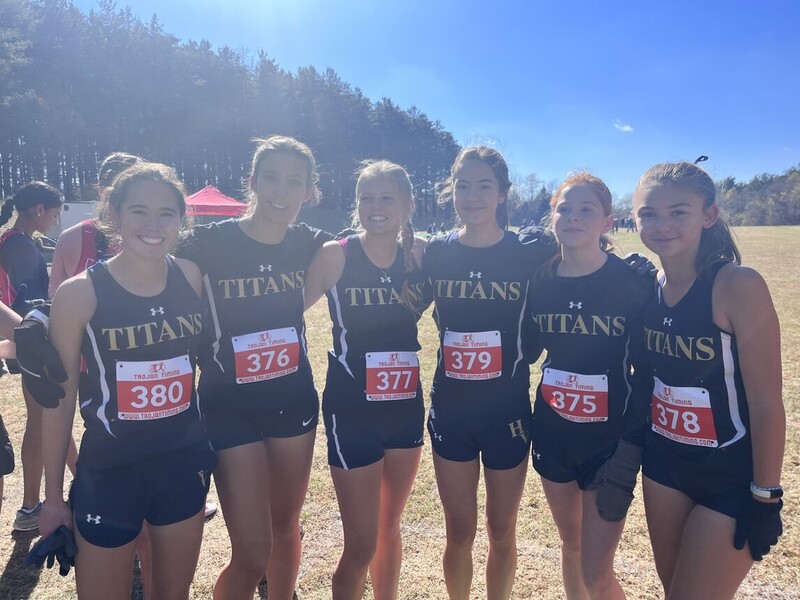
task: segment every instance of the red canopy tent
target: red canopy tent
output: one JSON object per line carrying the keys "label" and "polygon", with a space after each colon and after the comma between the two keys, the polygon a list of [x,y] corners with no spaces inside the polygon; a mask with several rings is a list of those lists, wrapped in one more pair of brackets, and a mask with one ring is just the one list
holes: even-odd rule
{"label": "red canopy tent", "polygon": [[239,216],[246,210],[247,204],[236,200],[225,195],[213,186],[210,185],[186,198],[189,214],[195,215],[224,216]]}

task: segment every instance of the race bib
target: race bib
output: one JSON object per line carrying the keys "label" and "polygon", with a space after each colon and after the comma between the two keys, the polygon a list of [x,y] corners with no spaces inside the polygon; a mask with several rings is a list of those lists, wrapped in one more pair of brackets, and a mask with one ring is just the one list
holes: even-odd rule
{"label": "race bib", "polygon": [[291,327],[259,332],[238,336],[232,338],[234,353],[236,380],[237,384],[243,384],[279,378],[297,371],[299,367],[300,346],[295,328]]}
{"label": "race bib", "polygon": [[708,390],[697,387],[668,387],[658,378],[654,377],[655,382],[651,407],[652,430],[669,439],[680,443],[698,446],[717,447],[718,442]]}
{"label": "race bib", "polygon": [[366,354],[366,397],[368,401],[386,401],[416,398],[419,380],[419,366],[416,352],[404,351],[402,352],[375,352]]}
{"label": "race bib", "polygon": [[608,379],[606,375],[584,375],[545,367],[542,380],[541,388],[544,401],[561,417],[570,421],[582,423],[608,421]]}
{"label": "race bib", "polygon": [[464,380],[485,380],[500,377],[502,373],[502,359],[501,336],[499,331],[492,331],[468,333],[460,333],[448,330],[444,332],[443,351],[443,357],[446,377]]}
{"label": "race bib", "polygon": [[181,413],[189,408],[192,395],[194,374],[188,354],[160,361],[118,361],[116,367],[118,418],[121,420],[152,420],[165,418]]}

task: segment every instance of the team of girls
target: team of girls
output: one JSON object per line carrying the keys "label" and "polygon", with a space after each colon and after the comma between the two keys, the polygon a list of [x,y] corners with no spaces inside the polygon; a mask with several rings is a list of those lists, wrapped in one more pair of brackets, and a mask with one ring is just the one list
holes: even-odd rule
{"label": "team of girls", "polygon": [[[450,598],[469,598],[472,576],[472,547],[477,527],[480,462],[484,468],[489,546],[486,589],[488,597],[509,598],[516,568],[516,522],[531,447],[561,537],[564,582],[568,597],[624,597],[613,573],[613,560],[642,455],[652,384],[655,380],[653,423],[644,452],[646,503],[684,493],[677,516],[662,507],[647,513],[659,572],[667,590],[678,581],[697,583],[683,573],[697,557],[678,556],[683,519],[706,521],[703,502],[681,488],[685,474],[665,469],[659,443],[678,455],[688,447],[690,465],[700,444],[675,441],[677,433],[658,431],[658,411],[673,385],[691,386],[658,377],[660,355],[647,335],[636,354],[640,313],[656,287],[606,251],[603,239],[610,226],[610,194],[602,182],[586,174],[567,179],[552,199],[554,236],[531,227],[518,234],[507,231],[508,168],[499,152],[483,146],[460,152],[439,198],[452,203],[461,223],[457,231],[430,238],[419,266],[409,221],[413,208],[412,187],[403,168],[383,161],[365,165],[356,187],[358,233],[341,240],[294,222],[302,205],[317,197],[315,165],[310,149],[293,139],[276,136],[259,141],[249,179],[250,209],[243,218],[196,228],[177,250],[183,273],[202,276],[207,316],[195,330],[204,424],[218,461],[215,479],[233,551],[215,586],[216,598],[249,598],[266,571],[271,598],[292,597],[300,561],[299,515],[307,490],[319,405],[306,352],[303,310],[327,293],[334,335],[323,402],[329,464],[343,520],[345,543],[332,583],[335,597],[361,597],[369,569],[376,597],[396,596],[401,558],[399,524],[418,466],[423,435],[416,322],[429,301],[440,335],[428,423],[435,471],[446,523],[444,578]],[[753,444],[751,474],[757,493],[777,494],[782,449],[779,365],[777,387],[749,407]],[[64,286],[63,298],[117,282],[120,293],[148,297],[153,282],[140,286],[137,274],[153,268],[141,251],[162,249],[161,237],[122,231],[122,250],[128,234],[131,259],[110,261]],[[692,191],[691,186],[647,182],[637,189],[636,202],[653,201],[637,213],[644,242],[661,257],[665,276],[658,298],[669,292],[670,270],[660,249],[689,246],[687,233],[664,232],[658,189]],[[765,552],[766,529],[780,525],[779,504],[748,501],[724,512],[737,523],[737,542]],[[743,403],[747,387],[763,383],[744,360],[743,342],[755,343],[734,314],[720,325],[713,326],[735,333],[743,366],[724,381],[744,382],[738,401]],[[766,332],[774,311],[761,278],[739,267],[734,270],[764,307]],[[543,347],[548,351],[532,417],[529,395],[529,364]],[[728,418],[747,445],[751,436],[746,404]],[[60,496],[64,462],[54,461],[53,494]],[[94,410],[95,431],[131,424],[119,415],[98,427]],[[109,212],[117,229],[124,221],[124,202]],[[647,319],[660,300],[644,308],[645,332],[658,331]],[[661,228],[649,238],[645,217],[655,219]],[[125,335],[109,333],[104,341],[119,347]],[[716,215],[713,199],[698,212]],[[633,356],[642,355],[645,362],[632,373]],[[665,214],[685,211],[685,198]],[[77,526],[82,534],[96,513]],[[160,268],[172,265],[165,249]],[[722,336],[723,349],[731,350],[731,338]],[[138,425],[159,425],[158,415]],[[56,339],[60,350],[75,346]],[[568,320],[573,327],[553,327]],[[599,335],[582,335],[590,327]]]}
{"label": "team of girls", "polygon": [[[80,598],[130,598],[135,540],[147,520],[153,557],[152,585],[155,598],[186,598],[199,554],[203,525],[203,508],[215,459],[203,427],[194,382],[196,353],[203,324],[202,277],[195,264],[169,256],[185,227],[186,206],[183,186],[167,166],[143,163],[123,172],[104,196],[98,223],[119,246],[119,254],[62,283],[53,301],[49,332],[68,374],[63,402],[44,413],[46,501],[38,526],[44,537],[63,525],[73,527],[77,538],[76,579]],[[67,504],[64,499],[63,478],[77,396],[85,427],[76,474]],[[88,372],[78,388],[82,357]]]}
{"label": "team of girls", "polygon": [[315,257],[306,278],[306,307],[312,306],[325,292],[333,326],[333,349],[329,354],[327,377],[323,398],[323,412],[328,444],[328,461],[339,505],[344,533],[344,548],[333,577],[332,598],[362,599],[369,569],[375,598],[397,598],[402,550],[399,523],[416,475],[424,436],[424,405],[419,375],[417,325],[423,307],[423,279],[415,255],[415,244],[420,255],[422,242],[414,238],[410,223],[414,207],[412,184],[404,168],[385,160],[365,164],[357,177],[354,227],[361,232],[325,244]]}

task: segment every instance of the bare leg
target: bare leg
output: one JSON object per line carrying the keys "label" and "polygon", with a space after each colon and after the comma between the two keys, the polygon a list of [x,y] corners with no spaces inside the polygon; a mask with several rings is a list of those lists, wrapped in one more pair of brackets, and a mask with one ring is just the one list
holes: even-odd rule
{"label": "bare leg", "polygon": [[376,552],[370,564],[370,572],[375,600],[393,600],[397,598],[400,572],[402,560],[402,542],[400,528],[400,521],[414,482],[419,464],[422,447],[407,449],[391,449],[385,451],[383,471],[380,493],[380,516]]}
{"label": "bare leg", "polygon": [[316,429],[303,435],[289,438],[272,438],[265,441],[267,450],[269,473],[269,487],[273,543],[267,570],[268,589],[271,600],[291,600],[295,589],[301,554],[301,544],[299,526],[300,516],[308,488]]}
{"label": "bare leg", "polygon": [[444,510],[447,538],[443,561],[444,573],[447,590],[451,600],[469,600],[473,571],[472,549],[477,527],[477,492],[480,470],[479,459],[466,462],[451,461],[438,456],[434,451],[433,456],[438,489]]}
{"label": "bare leg", "polygon": [[541,480],[543,489],[561,540],[561,567],[566,596],[568,600],[589,600],[589,595],[584,582],[581,561],[581,531],[583,504],[581,492],[576,482],[560,483],[554,482],[542,477]]}
{"label": "bare leg", "polygon": [[342,519],[344,534],[344,548],[333,576],[332,597],[336,600],[351,600],[361,599],[364,593],[367,571],[375,552],[378,533],[380,505],[380,490],[383,467],[383,459],[373,464],[358,468],[347,470],[337,467],[330,468]]}
{"label": "bare leg", "polygon": [[74,529],[78,550],[75,560],[75,572],[78,597],[82,600],[129,600],[131,595],[132,581],[132,565],[135,541],[117,548],[103,548],[90,544],[81,536],[79,530]]}
{"label": "bare leg", "polygon": [[625,594],[616,578],[613,566],[615,553],[626,521],[612,522],[604,520],[599,514],[596,503],[597,491],[583,491],[582,495],[583,501],[583,512],[581,550],[581,561],[583,568],[583,579],[592,600],[625,600]]}
{"label": "bare leg", "polygon": [[40,498],[41,484],[43,472],[42,427],[42,407],[35,401],[23,383],[22,389],[26,407],[26,423],[21,450],[23,478],[23,508],[34,508],[38,503]]}
{"label": "bare leg", "polygon": [[214,590],[214,599],[219,600],[251,600],[257,586],[263,575],[270,556],[272,540],[271,518],[269,498],[267,451],[263,441],[223,450],[217,452],[218,464],[213,474],[226,525],[231,541],[231,558],[218,577]]}
{"label": "bare leg", "polygon": [[516,526],[520,503],[524,488],[528,462],[527,455],[518,465],[510,469],[499,470],[484,468],[484,476],[486,484],[486,520],[489,543],[489,551],[487,561],[487,599],[492,600],[505,600],[511,597],[517,563]]}
{"label": "bare leg", "polygon": [[152,576],[153,598],[160,600],[187,600],[199,556],[203,530],[204,512],[202,508],[196,515],[179,523],[163,526],[148,525],[153,558],[152,565]]}

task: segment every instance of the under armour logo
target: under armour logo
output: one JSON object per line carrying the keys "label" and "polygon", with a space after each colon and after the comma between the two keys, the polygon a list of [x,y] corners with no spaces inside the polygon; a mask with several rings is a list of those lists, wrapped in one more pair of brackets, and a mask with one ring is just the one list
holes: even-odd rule
{"label": "under armour logo", "polygon": [[259,265],[259,269],[262,273],[266,271],[269,272],[273,271],[272,270],[272,265]]}
{"label": "under armour logo", "polygon": [[470,271],[469,277],[472,278],[474,278],[481,279],[482,275],[482,273],[480,272],[476,272]]}
{"label": "under armour logo", "polygon": [[582,302],[576,302],[570,301],[569,304],[569,308],[571,309],[575,308],[580,309],[582,309]]}
{"label": "under armour logo", "polygon": [[87,518],[86,519],[87,523],[92,523],[96,525],[100,524],[101,518],[100,514],[93,517],[92,516],[91,514],[87,514]]}
{"label": "under armour logo", "polygon": [[201,481],[202,486],[205,488],[206,484],[206,474],[205,470],[201,470],[197,473]]}
{"label": "under armour logo", "polygon": [[151,308],[150,311],[152,316],[154,316],[157,314],[163,315],[164,314],[164,310],[163,306],[159,306],[158,308]]}
{"label": "under armour logo", "polygon": [[535,455],[536,460],[541,460],[541,454],[537,452],[534,452],[534,457]]}
{"label": "under armour logo", "polygon": [[671,327],[672,323],[672,318],[667,318],[666,316],[663,321],[663,325],[665,325]]}
{"label": "under armour logo", "polygon": [[387,275],[380,277],[381,284],[382,283],[391,283],[392,281],[391,277]]}

